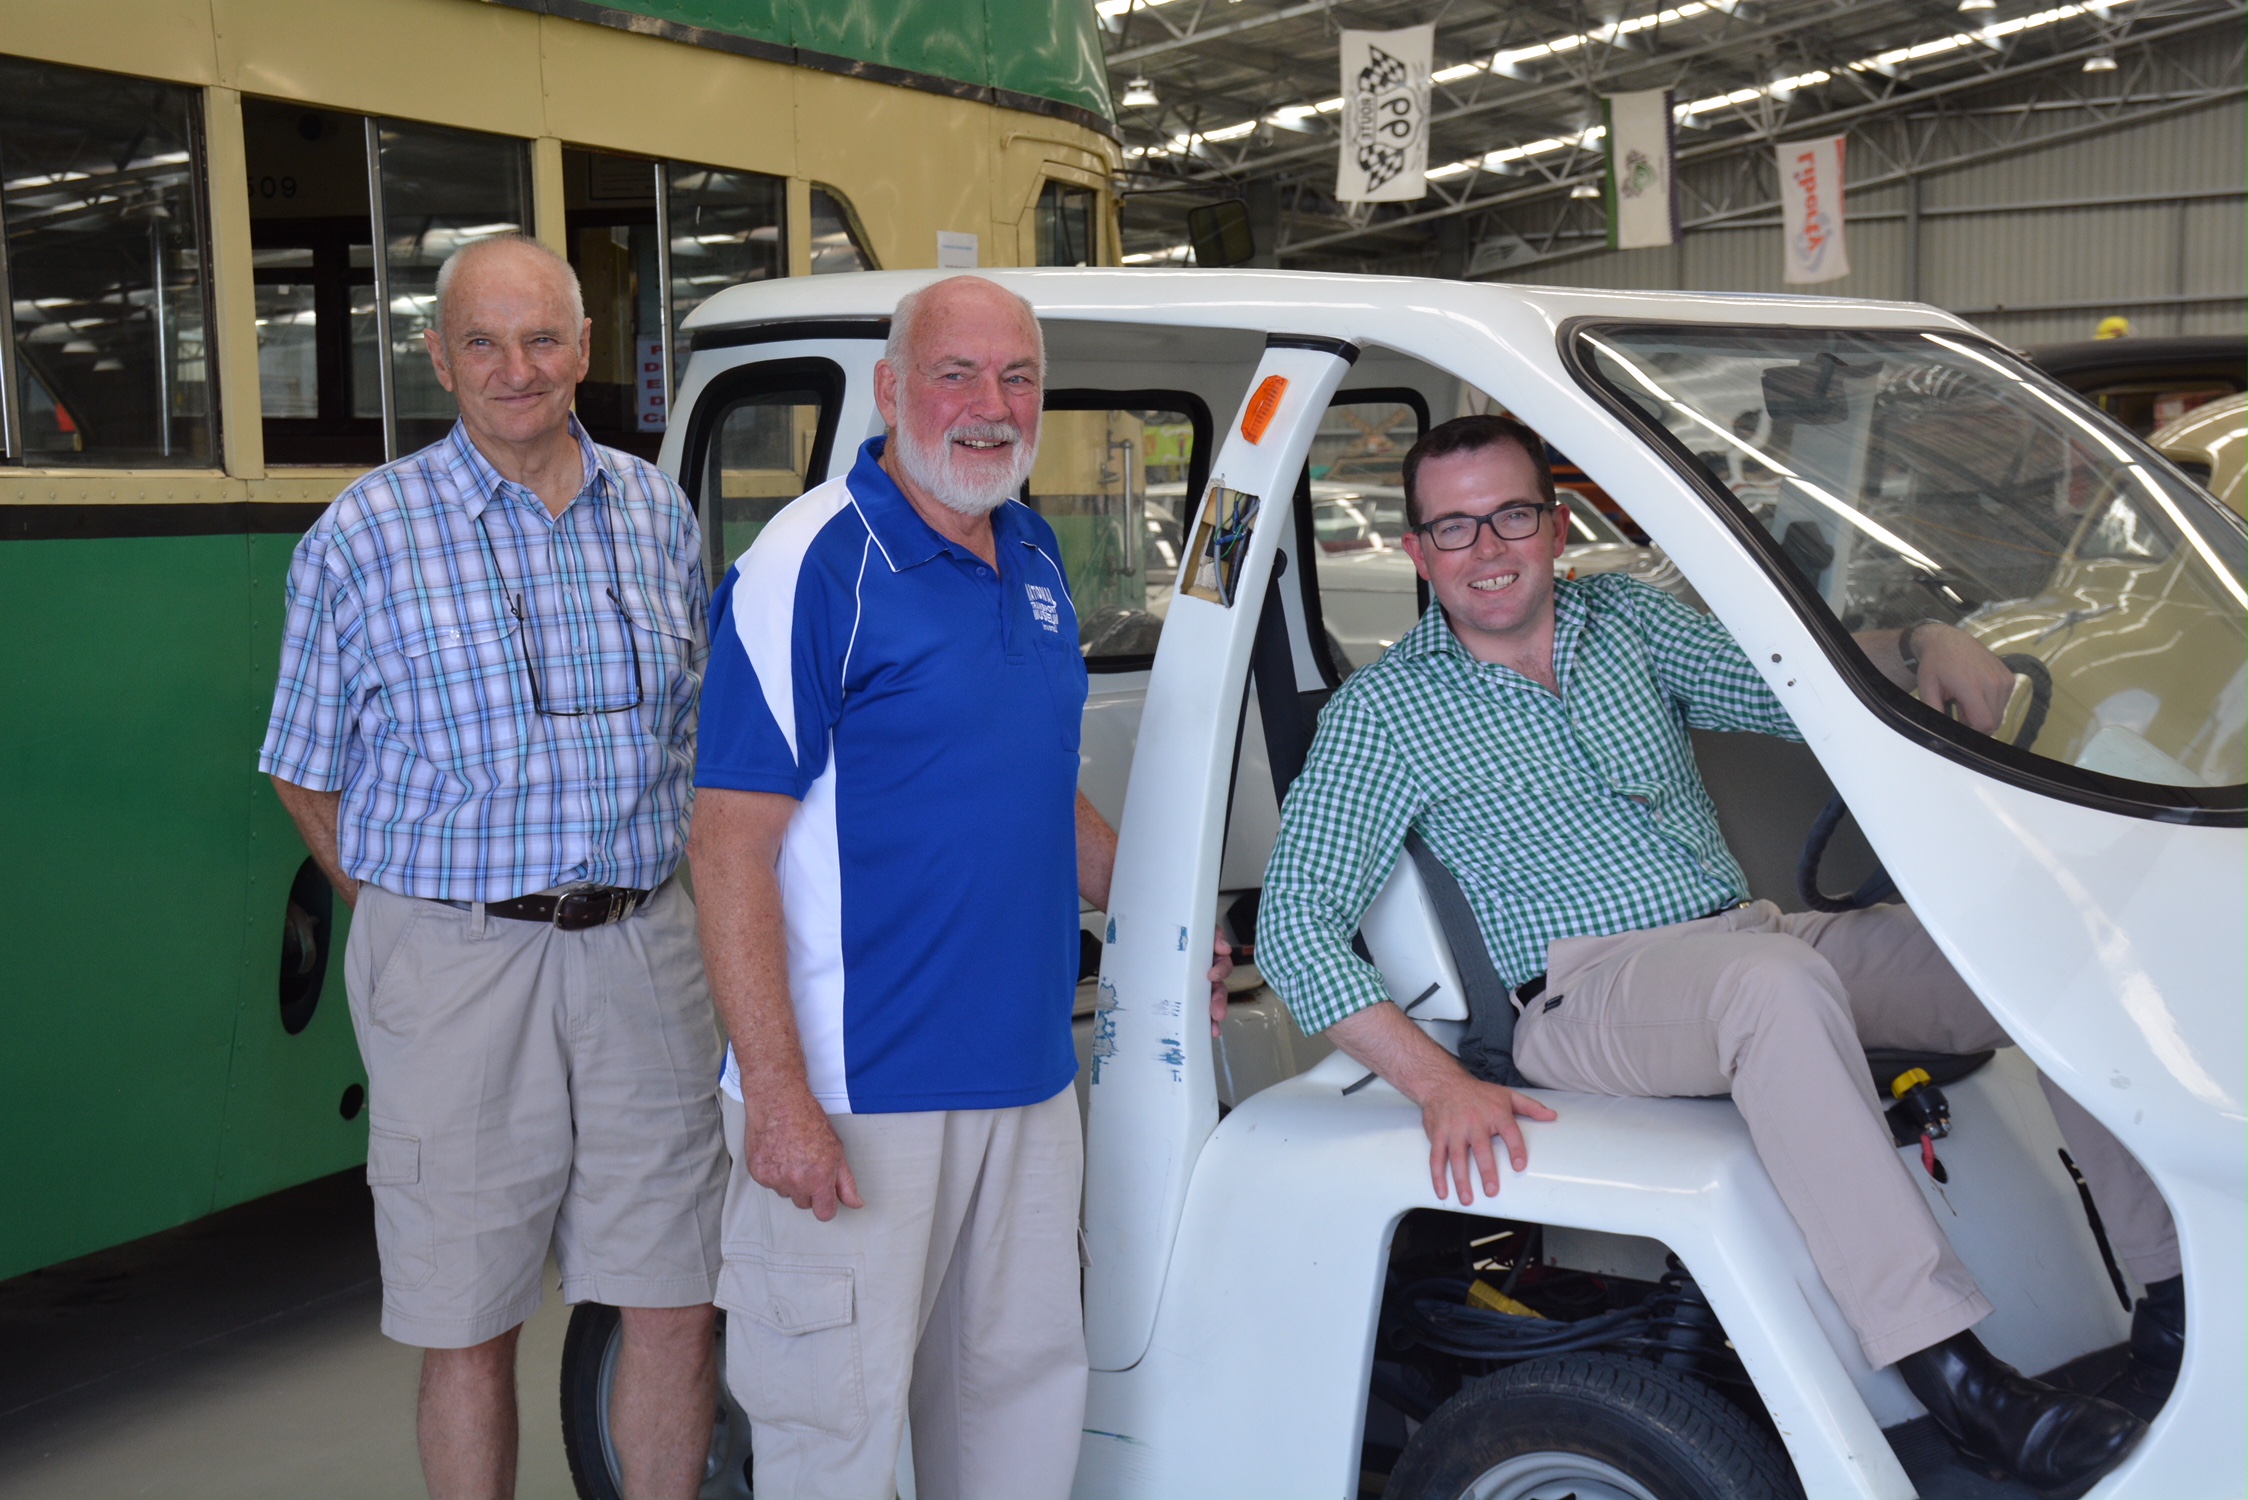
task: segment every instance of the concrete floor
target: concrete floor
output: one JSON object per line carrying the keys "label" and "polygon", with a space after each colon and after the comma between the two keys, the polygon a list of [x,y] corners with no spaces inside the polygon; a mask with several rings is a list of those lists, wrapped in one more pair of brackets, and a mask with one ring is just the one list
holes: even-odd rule
{"label": "concrete floor", "polygon": [[[356,1170],[297,1188],[169,1232],[0,1284],[0,1500],[115,1500],[160,1495],[172,1500],[392,1500],[423,1494],[412,1426],[419,1355],[378,1333],[380,1295],[368,1192]],[[524,1329],[519,1380],[522,1417],[521,1500],[573,1500],[558,1419],[558,1371],[567,1316],[549,1266],[549,1301]]]}

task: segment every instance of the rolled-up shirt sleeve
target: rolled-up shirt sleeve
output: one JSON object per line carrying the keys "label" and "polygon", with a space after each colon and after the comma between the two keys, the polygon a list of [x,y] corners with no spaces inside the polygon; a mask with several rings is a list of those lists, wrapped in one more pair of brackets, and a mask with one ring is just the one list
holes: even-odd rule
{"label": "rolled-up shirt sleeve", "polygon": [[1695,610],[1677,598],[1638,580],[1618,578],[1615,585],[1633,610],[1648,646],[1650,664],[1664,693],[1681,708],[1687,727],[1706,730],[1760,733],[1798,742],[1804,737],[1738,642],[1715,616]]}
{"label": "rolled-up shirt sleeve", "polygon": [[333,538],[318,525],[302,539],[293,553],[286,590],[286,616],[275,699],[258,762],[260,771],[314,791],[339,791],[344,784],[348,749],[347,663],[339,638],[338,612],[345,583],[333,564]]}
{"label": "rolled-up shirt sleeve", "polygon": [[1377,715],[1346,687],[1325,709],[1304,770],[1288,792],[1258,907],[1255,958],[1260,971],[1282,996],[1305,1033],[1318,1033],[1351,1014],[1390,998],[1380,972],[1351,948],[1361,920],[1395,865],[1422,798],[1420,780]]}

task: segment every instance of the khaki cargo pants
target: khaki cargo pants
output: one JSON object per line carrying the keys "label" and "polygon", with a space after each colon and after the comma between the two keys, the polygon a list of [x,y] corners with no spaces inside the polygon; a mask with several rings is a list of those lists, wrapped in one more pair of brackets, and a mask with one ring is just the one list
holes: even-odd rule
{"label": "khaki cargo pants", "polygon": [[757,1491],[798,1500],[890,1500],[909,1409],[916,1490],[922,1500],[1065,1500],[1074,1482],[1087,1384],[1078,1231],[1083,1155],[1075,1092],[1066,1086],[1050,1100],[1022,1108],[833,1116],[866,1208],[843,1208],[827,1223],[751,1180],[738,1159],[743,1142],[743,1105],[722,1095],[727,1142],[737,1156],[728,1186],[718,1304],[727,1310],[725,1379],[751,1421]]}
{"label": "khaki cargo pants", "polygon": [[[1805,1234],[1812,1257],[1874,1366],[1883,1366],[1973,1325],[1992,1310],[1937,1224],[1894,1146],[1862,1056],[1866,1047],[1965,1053],[2008,1045],[2008,1037],[1958,976],[1906,906],[1888,905],[1842,914],[1784,913],[1767,901],[1709,918],[1659,929],[1552,943],[1545,994],[1529,1002],[1514,1035],[1516,1065],[1535,1085],[1640,1098],[1731,1095],[1784,1202]],[[2090,1185],[2117,1255],[2142,1282],[2179,1274],[2175,1227],[2150,1179],[2114,1138],[2074,1101],[2046,1082],[2045,1090],[2072,1155]]]}

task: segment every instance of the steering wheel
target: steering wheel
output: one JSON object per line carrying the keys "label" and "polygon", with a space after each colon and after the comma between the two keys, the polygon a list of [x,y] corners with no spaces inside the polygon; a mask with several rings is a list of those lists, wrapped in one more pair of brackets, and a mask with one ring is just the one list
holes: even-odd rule
{"label": "steering wheel", "polygon": [[[1818,878],[1826,850],[1848,807],[1839,792],[1830,799],[1810,826],[1797,869],[1797,893],[1810,909],[1823,912],[1847,912],[1895,899],[1899,891],[1879,863],[1859,888],[1842,897],[1825,895]],[[2029,680],[2031,695],[2021,725],[2010,743],[2027,750],[2033,746],[2050,712],[2053,684],[2049,670],[2039,658],[2021,653],[2004,655],[2000,660],[2017,675]]]}

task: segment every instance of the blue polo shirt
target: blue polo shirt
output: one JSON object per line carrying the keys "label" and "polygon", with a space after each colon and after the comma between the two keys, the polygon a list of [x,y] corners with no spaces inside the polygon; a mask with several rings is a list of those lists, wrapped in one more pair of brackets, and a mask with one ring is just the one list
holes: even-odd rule
{"label": "blue polo shirt", "polygon": [[[1053,1097],[1075,1077],[1070,1018],[1080,948],[1074,805],[1087,678],[1059,546],[1047,521],[1015,501],[993,512],[998,569],[934,532],[880,467],[881,438],[866,443],[849,475],[817,486],[781,511],[730,571],[713,600],[712,645],[702,703],[696,786],[776,793],[800,800],[779,860],[792,994],[812,1091],[831,1114],[1022,1107]],[[722,1086],[739,1098],[738,1070],[729,1050]]]}

